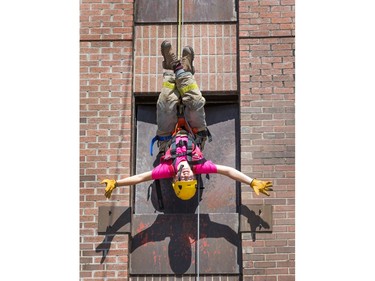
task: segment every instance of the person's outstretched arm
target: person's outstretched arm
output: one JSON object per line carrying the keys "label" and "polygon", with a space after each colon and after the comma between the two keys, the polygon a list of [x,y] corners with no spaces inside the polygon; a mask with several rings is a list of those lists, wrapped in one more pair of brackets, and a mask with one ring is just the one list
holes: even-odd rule
{"label": "person's outstretched arm", "polygon": [[102,184],[106,183],[105,193],[105,197],[110,199],[112,191],[118,186],[125,186],[134,185],[143,182],[147,181],[152,180],[152,171],[148,171],[143,173],[124,178],[117,181],[115,180],[105,179],[100,183]]}
{"label": "person's outstretched arm", "polygon": [[148,171],[146,172],[118,180],[117,182],[117,186],[125,186],[134,185],[143,182],[147,181],[152,180],[152,171]]}
{"label": "person's outstretched arm", "polygon": [[246,184],[251,186],[256,194],[259,195],[259,191],[260,192],[268,196],[271,195],[267,192],[273,190],[269,187],[273,186],[271,181],[263,181],[255,179],[253,179],[250,177],[241,172],[234,168],[226,166],[220,165],[216,165],[217,169],[217,173],[224,175],[242,183]]}

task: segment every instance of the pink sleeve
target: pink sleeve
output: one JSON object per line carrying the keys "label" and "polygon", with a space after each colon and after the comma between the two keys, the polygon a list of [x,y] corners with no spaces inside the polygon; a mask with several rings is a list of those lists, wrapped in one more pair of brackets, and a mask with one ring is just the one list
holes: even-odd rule
{"label": "pink sleeve", "polygon": [[199,174],[204,174],[217,173],[217,169],[216,165],[209,160],[208,160],[202,164],[195,165],[194,168],[194,173]]}
{"label": "pink sleeve", "polygon": [[175,174],[173,167],[170,163],[167,162],[167,163],[164,162],[155,167],[152,171],[152,178],[153,180],[165,178],[170,178],[174,176]]}

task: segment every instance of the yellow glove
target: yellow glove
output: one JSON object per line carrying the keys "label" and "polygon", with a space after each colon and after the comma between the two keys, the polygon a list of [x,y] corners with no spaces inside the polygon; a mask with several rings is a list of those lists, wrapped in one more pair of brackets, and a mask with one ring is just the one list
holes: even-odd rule
{"label": "yellow glove", "polygon": [[264,194],[268,196],[270,196],[270,194],[266,191],[270,191],[274,190],[268,187],[272,187],[273,185],[271,181],[263,181],[255,179],[253,179],[253,180],[250,184],[250,185],[253,189],[256,194],[259,195],[259,192]]}
{"label": "yellow glove", "polygon": [[106,179],[102,181],[101,184],[105,183],[106,184],[105,193],[105,197],[109,199],[111,196],[112,191],[117,187],[117,183],[116,180],[112,180]]}

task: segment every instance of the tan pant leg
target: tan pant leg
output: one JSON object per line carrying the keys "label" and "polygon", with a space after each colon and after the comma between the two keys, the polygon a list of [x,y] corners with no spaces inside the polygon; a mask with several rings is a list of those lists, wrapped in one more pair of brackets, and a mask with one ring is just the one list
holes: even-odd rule
{"label": "tan pant leg", "polygon": [[157,131],[157,135],[162,136],[169,136],[174,129],[177,122],[177,105],[179,102],[179,94],[177,89],[175,85],[175,78],[174,74],[165,73],[164,76],[162,89],[159,95],[157,103],[157,124],[158,128]]}
{"label": "tan pant leg", "polygon": [[182,98],[182,102],[185,106],[185,114],[186,118],[189,123],[193,128],[197,128],[200,130],[204,130],[206,127],[205,113],[204,106],[206,101],[201,92],[198,86],[194,77],[191,73],[185,73],[179,76],[176,80],[176,86],[179,91]]}

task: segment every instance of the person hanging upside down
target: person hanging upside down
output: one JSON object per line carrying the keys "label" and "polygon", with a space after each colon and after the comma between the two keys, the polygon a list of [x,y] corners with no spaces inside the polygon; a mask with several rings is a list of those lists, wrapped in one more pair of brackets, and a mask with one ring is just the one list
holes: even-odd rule
{"label": "person hanging upside down", "polygon": [[273,185],[271,181],[264,181],[252,178],[234,168],[222,165],[215,164],[211,161],[205,159],[202,151],[207,138],[211,139],[206,123],[204,106],[206,102],[197,84],[193,75],[195,71],[193,66],[194,54],[193,48],[189,46],[183,47],[182,58],[178,60],[169,41],[165,40],[161,45],[161,52],[164,58],[163,67],[166,71],[163,75],[163,86],[157,102],[157,133],[152,143],[157,140],[160,154],[160,164],[150,171],[118,180],[110,179],[104,179],[100,184],[106,184],[105,197],[110,198],[113,190],[118,186],[124,186],[135,185],[142,182],[167,178],[173,178],[172,186],[178,198],[189,201],[195,194],[197,189],[197,175],[216,173],[223,175],[250,186],[256,194],[262,193],[268,196]]}

